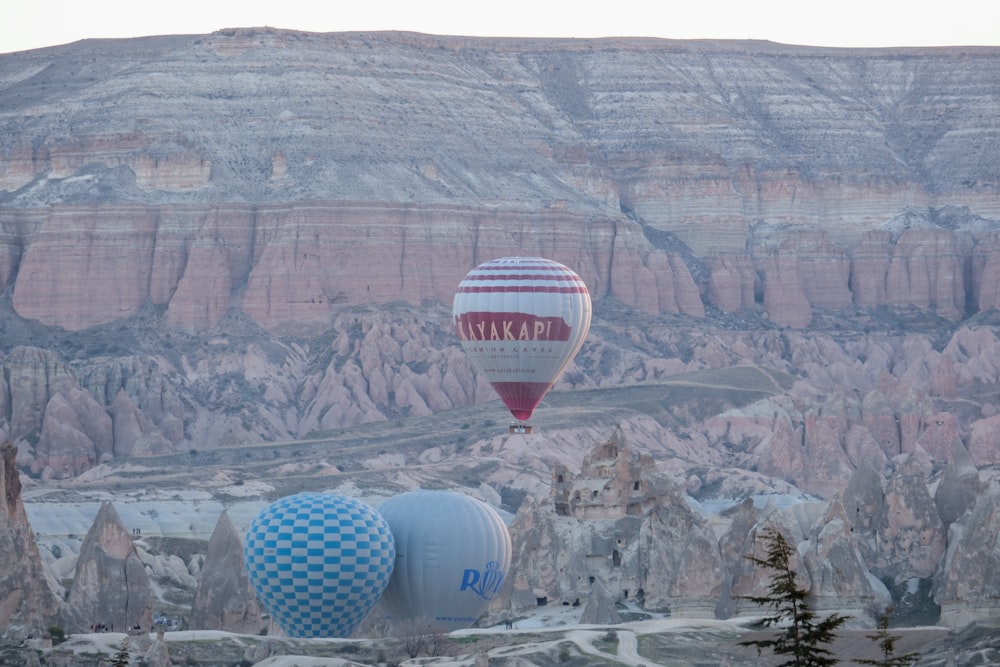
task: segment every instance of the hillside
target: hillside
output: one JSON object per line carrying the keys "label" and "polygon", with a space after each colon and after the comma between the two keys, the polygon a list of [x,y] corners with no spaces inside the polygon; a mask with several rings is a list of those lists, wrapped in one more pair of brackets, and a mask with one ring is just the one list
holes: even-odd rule
{"label": "hillside", "polygon": [[[566,604],[587,595],[585,568],[621,603],[641,593],[651,607],[722,618],[747,613],[738,600],[762,583],[741,565],[758,527],[777,522],[796,540],[820,607],[869,614],[874,606],[895,603],[907,624],[965,625],[1000,608],[994,579],[1000,417],[1000,48],[820,49],[755,42],[483,39],[398,33],[316,34],[246,27],[201,35],[87,41],[0,57],[0,433],[17,448],[7,488],[21,485],[46,565],[67,594],[83,536],[105,501],[119,505],[119,536],[141,527],[148,568],[173,581],[150,598],[180,616],[192,598],[205,542],[224,509],[242,526],[262,503],[297,490],[324,488],[376,500],[413,488],[459,488],[500,508],[510,519],[524,576],[489,613],[522,612],[540,598]],[[507,433],[508,415],[462,353],[453,330],[450,301],[461,277],[479,262],[507,255],[540,255],[565,263],[581,275],[594,301],[594,322],[581,352],[536,414],[531,437]]]}

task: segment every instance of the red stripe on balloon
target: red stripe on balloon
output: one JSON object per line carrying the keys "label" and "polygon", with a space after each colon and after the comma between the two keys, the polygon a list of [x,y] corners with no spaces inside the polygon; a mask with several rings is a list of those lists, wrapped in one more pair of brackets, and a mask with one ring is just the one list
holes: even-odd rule
{"label": "red stripe on balloon", "polygon": [[582,285],[565,287],[556,286],[534,285],[496,285],[492,286],[460,286],[457,291],[460,293],[540,293],[585,294],[589,292],[586,287]]}
{"label": "red stripe on balloon", "polygon": [[[579,280],[578,276],[566,270],[556,271],[541,274],[535,273],[519,272],[509,273],[510,269],[505,267],[496,269],[493,271],[484,271],[481,269],[477,269],[469,273],[465,279],[489,280],[504,279],[571,280]],[[502,271],[505,273],[498,273],[495,271]]]}
{"label": "red stripe on balloon", "polygon": [[521,421],[529,420],[534,410],[551,387],[553,383],[531,382],[491,382],[490,384],[515,418]]}

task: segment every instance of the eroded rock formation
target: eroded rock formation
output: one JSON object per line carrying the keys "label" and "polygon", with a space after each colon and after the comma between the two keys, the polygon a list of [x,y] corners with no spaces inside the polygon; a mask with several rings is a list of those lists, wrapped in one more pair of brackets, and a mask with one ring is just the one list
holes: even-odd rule
{"label": "eroded rock formation", "polygon": [[30,635],[40,637],[57,619],[59,600],[49,586],[32,529],[28,521],[21,496],[21,484],[16,463],[17,450],[7,441],[0,448],[0,553],[0,622],[3,640],[7,643],[17,642]]}
{"label": "eroded rock formation", "polygon": [[455,282],[480,259],[507,254],[541,254],[573,265],[598,298],[612,297],[642,311],[704,317],[706,307],[757,309],[780,326],[807,327],[815,313],[887,306],[920,308],[953,321],[999,304],[996,251],[1000,207],[990,155],[998,100],[981,92],[993,83],[997,49],[955,49],[833,51],[762,43],[669,42],[644,39],[574,40],[498,40],[388,33],[317,35],[267,29],[222,31],[208,36],[90,42],[3,56],[5,78],[0,171],[0,285],[10,286],[12,307],[24,318],[74,331],[125,319],[153,304],[172,328],[205,332],[235,307],[267,329],[319,330],[344,306],[450,298]]}
{"label": "eroded rock formation", "polygon": [[244,566],[241,537],[232,522],[227,512],[223,512],[209,541],[191,612],[191,626],[198,629],[223,630],[236,633],[257,634],[268,625],[261,619],[261,610]]}
{"label": "eroded rock formation", "polygon": [[[899,383],[901,363],[916,363],[919,351],[888,349],[879,334],[905,320],[954,329],[1000,305],[999,206],[992,160],[997,99],[981,93],[995,80],[996,48],[834,51],[767,44],[614,40],[499,40],[389,33],[316,35],[269,29],[238,29],[202,36],[87,42],[0,57],[5,74],[0,119],[0,283],[10,295],[2,317],[8,403],[0,423],[34,474],[65,479],[116,456],[159,454],[289,437],[409,414],[425,414],[486,399],[491,392],[462,362],[445,313],[459,278],[482,259],[509,254],[540,254],[569,264],[584,278],[595,301],[649,320],[671,317],[713,333],[667,350],[651,339],[627,370],[613,368],[618,349],[573,370],[581,386],[641,381],[699,367],[774,361],[796,373],[804,362],[811,381],[870,392],[873,372],[891,376],[867,407],[865,424],[887,456],[921,446],[936,462],[948,457],[949,441],[916,441],[920,428],[897,402],[931,396],[959,397],[972,383],[996,376],[994,340],[956,341],[946,351],[929,335],[907,383]],[[778,427],[772,468],[829,495],[871,443],[848,413],[834,420],[832,403],[820,414],[800,406],[801,422]],[[808,336],[773,332],[817,326],[870,333],[868,348],[841,339],[820,349]],[[980,427],[967,445],[978,463],[993,455],[993,431]],[[390,314],[402,303],[433,317],[418,323]],[[748,331],[741,341],[717,336],[717,329]],[[956,419],[956,436],[966,438],[972,418]],[[801,455],[825,457],[820,468],[803,467]],[[850,443],[846,464],[832,459],[844,440]]]}
{"label": "eroded rock formation", "polygon": [[538,604],[540,600],[576,603],[609,594],[616,600],[637,600],[648,607],[692,615],[713,615],[723,580],[722,564],[715,538],[705,519],[697,515],[685,502],[682,490],[667,477],[657,473],[652,458],[633,454],[620,430],[591,451],[578,475],[558,466],[553,474],[552,495],[524,505],[510,527],[515,550],[511,571],[514,575],[509,602],[516,611]]}
{"label": "eroded rock formation", "polygon": [[960,520],[953,524],[950,533],[945,572],[935,598],[941,605],[942,620],[953,627],[961,627],[972,621],[995,617],[1000,604],[1000,587],[994,574],[1000,564],[997,540],[997,531],[1000,526],[1000,492],[995,483],[979,497],[974,508]]}
{"label": "eroded rock formation", "polygon": [[[14,442],[26,472],[44,481],[71,478],[126,456],[186,455],[250,443],[293,440],[374,421],[398,420],[493,400],[491,388],[472,371],[453,338],[448,306],[457,281],[480,260],[508,254],[539,254],[567,263],[584,277],[597,306],[591,336],[559,388],[619,387],[668,382],[688,371],[751,369],[727,397],[655,405],[641,427],[654,462],[600,452],[577,467],[579,433],[555,435],[551,453],[478,441],[479,451],[561,470],[576,487],[526,502],[516,523],[539,564],[515,586],[515,606],[544,597],[586,599],[591,569],[612,594],[699,613],[733,614],[739,595],[761,584],[739,564],[764,509],[740,504],[713,555],[715,530],[684,498],[739,501],[757,493],[813,498],[822,510],[768,511],[804,547],[801,571],[830,606],[880,598],[883,592],[853,581],[860,562],[894,586],[931,582],[945,557],[960,563],[944,536],[966,528],[1000,458],[1000,336],[1000,189],[996,183],[997,49],[826,50],[761,43],[647,40],[493,40],[391,33],[310,34],[268,29],[235,29],[209,35],[92,41],[0,57],[0,338],[0,434]],[[85,575],[73,598],[88,617],[106,613],[94,596],[104,575]],[[950,588],[941,598],[952,611],[973,595]],[[509,471],[501,483],[538,484]],[[702,378],[688,386],[693,396],[713,383]],[[133,561],[123,546],[111,560]]]}
{"label": "eroded rock formation", "polygon": [[884,513],[880,519],[878,538],[879,559],[872,567],[878,571],[890,573],[898,581],[914,578],[919,579],[929,579],[937,569],[946,547],[946,530],[927,485],[929,469],[923,466],[916,455],[911,454],[902,456],[899,465],[886,486]]}
{"label": "eroded rock formation", "polygon": [[65,628],[67,632],[89,632],[98,624],[111,630],[121,632],[136,626],[148,633],[152,627],[153,590],[144,565],[133,542],[133,537],[126,529],[111,502],[105,502],[101,507],[81,546],[72,583],[69,592],[65,614]]}

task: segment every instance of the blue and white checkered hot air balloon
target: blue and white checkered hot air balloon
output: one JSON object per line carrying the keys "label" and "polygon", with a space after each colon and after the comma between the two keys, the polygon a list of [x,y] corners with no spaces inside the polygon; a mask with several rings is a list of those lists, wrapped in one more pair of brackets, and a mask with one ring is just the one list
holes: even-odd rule
{"label": "blue and white checkered hot air balloon", "polygon": [[280,499],[267,507],[250,524],[245,540],[244,555],[248,576],[260,600],[289,637],[348,637],[378,601],[389,581],[395,561],[394,539],[388,524],[372,507],[356,499],[328,493],[301,493]]}

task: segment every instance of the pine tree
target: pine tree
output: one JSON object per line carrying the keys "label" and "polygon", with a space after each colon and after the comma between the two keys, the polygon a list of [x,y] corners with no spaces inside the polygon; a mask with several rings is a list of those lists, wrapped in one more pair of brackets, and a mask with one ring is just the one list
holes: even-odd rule
{"label": "pine tree", "polygon": [[866,636],[871,640],[877,641],[882,654],[880,659],[854,659],[858,664],[873,665],[877,667],[907,667],[916,663],[919,658],[919,653],[912,652],[898,656],[895,655],[895,645],[899,638],[898,636],[890,635],[888,631],[889,622],[892,611],[890,607],[885,613],[878,615],[878,630],[875,634]]}
{"label": "pine tree", "polygon": [[760,650],[769,649],[776,655],[790,657],[778,667],[831,667],[838,662],[826,646],[834,640],[836,629],[846,622],[847,617],[832,613],[819,621],[807,602],[808,591],[798,585],[794,572],[791,568],[792,548],[782,534],[772,527],[768,527],[760,534],[766,546],[766,557],[762,559],[753,554],[747,557],[755,565],[776,571],[769,584],[767,596],[748,596],[744,598],[772,610],[772,614],[763,618],[761,622],[764,628],[788,623],[779,633],[770,638],[744,641],[742,645],[755,646]]}
{"label": "pine tree", "polygon": [[128,643],[127,638],[123,641],[121,648],[112,659],[111,663],[112,667],[129,667],[130,661],[130,656],[128,650]]}

